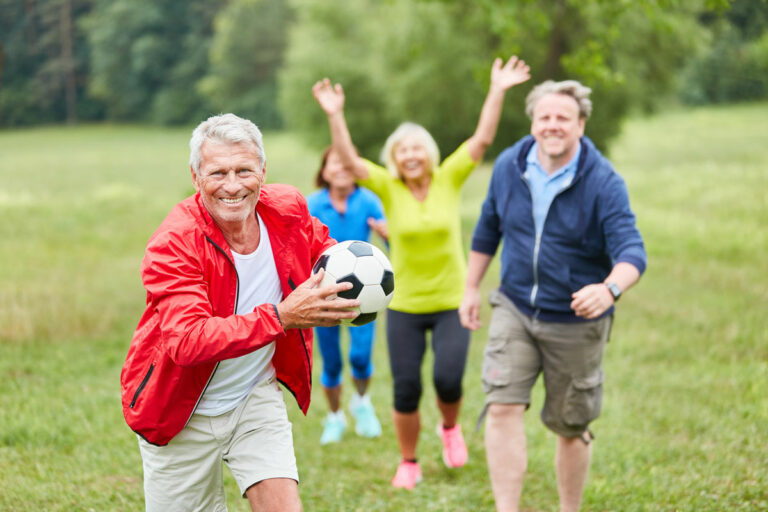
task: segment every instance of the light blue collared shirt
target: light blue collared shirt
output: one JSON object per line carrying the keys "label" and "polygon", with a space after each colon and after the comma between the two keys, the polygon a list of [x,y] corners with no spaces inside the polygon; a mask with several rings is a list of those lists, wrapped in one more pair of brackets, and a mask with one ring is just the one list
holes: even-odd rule
{"label": "light blue collared shirt", "polygon": [[541,235],[548,210],[555,196],[570,185],[575,175],[581,151],[580,143],[576,153],[568,163],[550,175],[542,167],[538,158],[538,143],[534,143],[528,153],[526,160],[527,166],[523,176],[529,184],[532,197],[533,213],[537,237]]}

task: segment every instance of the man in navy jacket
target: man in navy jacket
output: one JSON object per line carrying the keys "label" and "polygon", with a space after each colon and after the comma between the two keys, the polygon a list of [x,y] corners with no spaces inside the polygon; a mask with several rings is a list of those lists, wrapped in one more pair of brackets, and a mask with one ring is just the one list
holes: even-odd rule
{"label": "man in navy jacket", "polygon": [[535,87],[526,99],[526,112],[532,121],[530,134],[503,152],[496,161],[489,188],[473,237],[464,299],[459,312],[464,327],[479,329],[480,283],[501,241],[501,286],[489,296],[493,309],[483,366],[483,384],[487,397],[486,452],[493,491],[498,511],[517,511],[527,459],[523,414],[530,404],[530,391],[541,372],[544,376],[546,396],[541,415],[543,423],[558,436],[555,462],[561,511],[578,511],[589,466],[593,435],[587,426],[599,415],[602,398],[602,354],[610,332],[615,301],[640,278],[646,267],[646,253],[630,207],[626,184],[583,132],[591,110],[590,89],[573,80],[561,82],[547,81]]}

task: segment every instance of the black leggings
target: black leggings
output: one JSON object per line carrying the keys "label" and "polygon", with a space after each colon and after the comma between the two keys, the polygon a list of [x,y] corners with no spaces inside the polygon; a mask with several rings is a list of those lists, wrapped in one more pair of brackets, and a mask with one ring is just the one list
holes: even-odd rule
{"label": "black leggings", "polygon": [[460,325],[458,311],[451,310],[425,314],[411,314],[387,309],[387,339],[390,365],[394,383],[394,407],[397,412],[409,413],[417,411],[422,391],[421,376],[421,366],[426,348],[426,332],[432,330],[432,345],[434,353],[433,382],[439,399],[445,403],[454,403],[462,398],[462,379],[466,363],[470,337],[469,331]]}

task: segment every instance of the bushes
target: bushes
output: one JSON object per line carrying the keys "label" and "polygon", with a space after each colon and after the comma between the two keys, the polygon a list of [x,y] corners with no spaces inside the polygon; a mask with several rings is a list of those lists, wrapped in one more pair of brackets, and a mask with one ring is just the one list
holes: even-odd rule
{"label": "bushes", "polygon": [[768,2],[762,1],[735,2],[726,17],[704,21],[710,28],[710,43],[705,51],[691,60],[683,76],[680,96],[686,103],[699,104],[734,102],[768,98],[768,35],[764,28],[768,20]]}

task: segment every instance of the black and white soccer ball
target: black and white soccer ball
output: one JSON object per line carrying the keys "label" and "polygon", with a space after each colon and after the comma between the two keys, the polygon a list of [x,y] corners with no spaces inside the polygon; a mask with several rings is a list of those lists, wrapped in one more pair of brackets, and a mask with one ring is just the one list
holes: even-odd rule
{"label": "black and white soccer ball", "polygon": [[[330,247],[324,251],[313,266],[312,273],[316,274],[320,269],[325,269],[325,275],[320,286],[324,286],[335,283],[350,282],[353,287],[338,294],[339,297],[360,300],[360,306],[354,309],[360,313],[356,318],[342,320],[343,324],[357,326],[372,322],[376,317],[378,312],[386,308],[392,299],[394,288],[394,275],[390,261],[380,249],[367,242],[355,240],[348,240]],[[328,298],[335,299],[336,294]]]}

